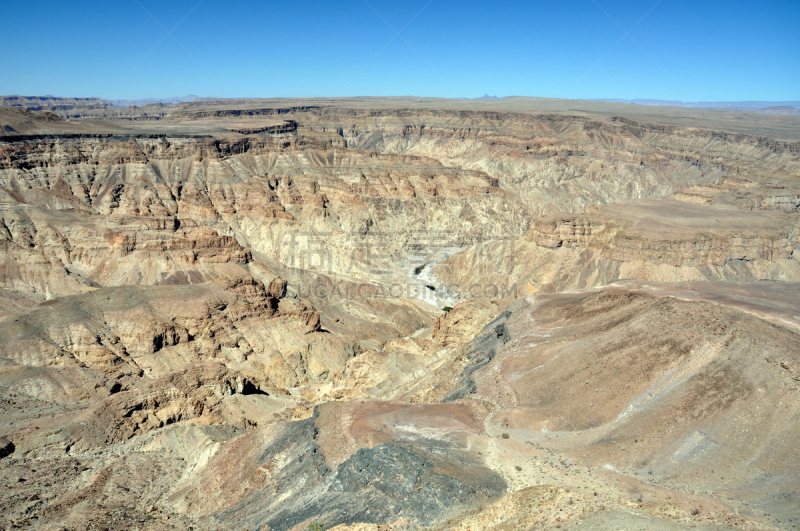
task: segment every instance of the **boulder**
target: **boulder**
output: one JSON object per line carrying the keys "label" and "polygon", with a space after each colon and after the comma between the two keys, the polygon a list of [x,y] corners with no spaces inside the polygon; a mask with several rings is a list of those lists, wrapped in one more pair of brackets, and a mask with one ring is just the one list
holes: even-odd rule
{"label": "boulder", "polygon": [[287,290],[287,281],[284,280],[278,277],[270,282],[268,289],[269,295],[274,298],[280,299],[286,296]]}
{"label": "boulder", "polygon": [[0,459],[4,458],[12,454],[15,450],[15,446],[12,441],[9,440],[4,437],[0,437]]}

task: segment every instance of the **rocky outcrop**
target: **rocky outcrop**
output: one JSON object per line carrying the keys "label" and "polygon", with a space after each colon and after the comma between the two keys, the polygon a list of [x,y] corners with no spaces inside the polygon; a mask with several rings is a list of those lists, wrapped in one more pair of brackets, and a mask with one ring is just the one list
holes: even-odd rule
{"label": "rocky outcrop", "polygon": [[462,358],[464,366],[457,380],[452,386],[447,394],[442,397],[442,402],[446,402],[466,398],[471,394],[475,393],[476,387],[471,375],[492,361],[500,347],[510,340],[510,335],[505,325],[511,313],[507,310],[487,325],[464,350]]}
{"label": "rocky outcrop", "polygon": [[265,393],[240,374],[235,373],[217,362],[194,363],[131,390],[117,393],[99,402],[81,425],[79,439],[70,445],[80,448],[85,446],[96,447],[117,443],[173,423],[205,416],[211,420],[222,421],[218,407],[224,397],[234,394]]}
{"label": "rocky outcrop", "polygon": [[[658,202],[643,202],[607,210],[598,215],[549,215],[538,218],[527,238],[540,247],[555,249],[563,247],[583,248],[602,253],[610,259],[619,262],[639,261],[678,267],[721,266],[730,261],[752,261],[759,259],[774,262],[790,259],[797,245],[793,218],[783,216],[755,216],[718,210],[697,208],[690,212],[679,205],[662,200]],[[740,226],[715,219],[716,227],[708,224],[709,217],[731,218],[731,214],[741,219]],[[648,211],[648,220],[639,219],[638,213]],[[634,219],[625,219],[626,207]],[[660,217],[653,210],[663,210]]]}
{"label": "rocky outcrop", "polygon": [[[41,367],[36,377],[30,374],[6,384],[21,390],[35,382],[57,382],[57,386],[43,394],[49,399],[87,400],[107,395],[110,389],[135,389],[152,379],[165,376],[189,363],[212,359],[243,375],[258,387],[287,388],[329,378],[344,367],[350,351],[347,341],[321,332],[319,314],[309,303],[293,299],[277,300],[267,296],[264,286],[256,280],[240,280],[224,285],[99,288],[83,295],[62,298],[7,320],[2,330],[3,341],[0,356],[7,366]],[[86,370],[92,376],[89,380],[77,379],[72,370]]]}
{"label": "rocky outcrop", "polygon": [[[219,453],[199,478],[192,478],[192,487],[174,494],[175,502],[196,514],[214,513],[214,519],[222,525],[241,527],[260,527],[268,524],[270,529],[287,530],[323,521],[326,526],[363,522],[380,524],[404,520],[413,527],[430,524],[480,506],[502,494],[506,486],[501,478],[481,465],[473,452],[464,448],[462,442],[421,438],[412,444],[400,437],[401,431],[386,434],[366,428],[385,442],[356,449],[349,455],[342,455],[342,448],[330,445],[339,435],[341,414],[355,419],[356,423],[369,422],[370,415],[385,409],[377,404],[365,407],[347,405],[316,412],[312,418],[281,426],[271,433],[251,433],[246,440],[234,441]],[[209,486],[206,478],[228,466],[232,459],[243,460],[251,465],[224,476],[225,485],[237,491],[237,495],[218,498],[209,504],[202,501]],[[354,431],[353,435],[360,438],[367,434]]]}
{"label": "rocky outcrop", "polygon": [[230,129],[235,132],[244,135],[250,135],[262,133],[273,135],[292,133],[297,131],[297,123],[291,120],[285,122],[267,126],[254,128],[236,129]]}
{"label": "rocky outcrop", "polygon": [[583,214],[556,213],[539,216],[524,239],[496,243],[494,248],[486,243],[469,247],[436,266],[436,273],[452,292],[468,296],[496,297],[501,293],[512,293],[518,296],[538,291],[556,291],[602,285],[620,279],[633,279],[672,282],[697,280],[730,281],[773,280],[800,281],[800,264],[797,260],[798,218],[794,213],[781,210],[751,210],[731,208],[723,205],[691,203],[670,198],[648,199],[591,209]]}
{"label": "rocky outcrop", "polygon": [[287,288],[288,283],[284,280],[279,278],[275,278],[269,285],[268,290],[269,295],[275,299],[281,299],[286,296]]}

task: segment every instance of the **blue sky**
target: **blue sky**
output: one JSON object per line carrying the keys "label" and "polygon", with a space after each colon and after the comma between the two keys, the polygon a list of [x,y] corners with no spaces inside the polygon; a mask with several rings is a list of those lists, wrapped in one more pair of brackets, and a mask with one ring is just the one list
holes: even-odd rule
{"label": "blue sky", "polygon": [[473,97],[484,94],[582,98],[646,98],[691,101],[800,100],[800,1],[658,1],[581,0],[510,2],[344,0],[317,2],[192,0],[188,1],[120,0],[89,2],[4,2],[0,24],[0,94],[91,96],[113,99],[193,95],[239,97],[398,95]]}

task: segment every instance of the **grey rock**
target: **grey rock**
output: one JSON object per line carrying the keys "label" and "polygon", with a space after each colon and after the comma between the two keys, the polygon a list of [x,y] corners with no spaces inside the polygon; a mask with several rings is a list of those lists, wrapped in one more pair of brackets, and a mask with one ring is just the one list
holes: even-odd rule
{"label": "grey rock", "polygon": [[448,402],[464,398],[476,392],[476,385],[472,377],[473,373],[490,362],[496,356],[496,350],[511,339],[505,325],[512,313],[511,311],[507,310],[487,325],[477,337],[468,345],[465,355],[470,364],[462,371],[457,385],[441,401]]}

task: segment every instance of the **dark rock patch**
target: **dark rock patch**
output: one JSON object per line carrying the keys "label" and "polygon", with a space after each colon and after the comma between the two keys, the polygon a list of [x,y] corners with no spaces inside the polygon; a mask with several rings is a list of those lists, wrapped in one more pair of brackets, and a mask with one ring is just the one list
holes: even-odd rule
{"label": "dark rock patch", "polygon": [[11,441],[3,437],[0,440],[0,459],[4,458],[14,453],[16,448],[12,441]]}
{"label": "dark rock patch", "polygon": [[449,402],[464,398],[476,392],[476,385],[472,377],[473,373],[490,362],[496,356],[496,350],[510,340],[510,335],[505,326],[512,312],[507,310],[483,328],[482,332],[467,346],[465,355],[469,363],[462,372],[455,387],[446,395],[442,398],[441,402]]}

